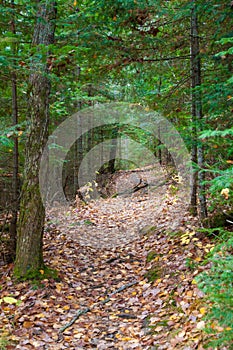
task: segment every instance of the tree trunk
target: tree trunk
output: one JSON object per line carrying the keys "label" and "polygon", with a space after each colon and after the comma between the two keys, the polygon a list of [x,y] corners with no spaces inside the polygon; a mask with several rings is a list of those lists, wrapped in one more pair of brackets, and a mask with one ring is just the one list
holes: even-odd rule
{"label": "tree trunk", "polygon": [[115,167],[116,157],[118,141],[118,136],[119,128],[117,127],[112,130],[112,138],[111,142],[109,158],[108,167],[108,172],[112,174],[115,172]]}
{"label": "tree trunk", "polygon": [[[12,215],[10,223],[10,244],[9,248],[10,256],[10,261],[14,261],[16,252],[16,248],[17,226],[17,220],[19,205],[19,194],[18,161],[18,136],[14,136],[13,160],[13,175],[12,184],[13,196]],[[12,98],[12,125],[14,126],[18,124],[18,115],[17,92],[17,76],[14,68],[11,74]],[[12,15],[11,26],[11,30],[13,34],[16,34],[15,21],[14,15]],[[13,41],[12,46],[12,51],[15,56],[17,48]],[[14,0],[11,0],[11,7],[14,12]]]}
{"label": "tree trunk", "polygon": [[[48,130],[49,116],[48,112],[49,104],[50,84],[48,66],[46,61],[42,61],[37,55],[32,59],[28,93],[29,98],[28,103],[28,115],[30,122],[30,126],[29,133],[26,145],[25,158],[24,179],[21,196],[19,222],[17,236],[17,245],[15,266],[14,273],[16,277],[21,278],[21,277],[28,278],[35,275],[44,265],[42,248],[43,242],[43,231],[45,216],[45,210],[42,203],[39,187],[39,168],[41,156],[48,136]],[[33,46],[42,45],[46,46],[54,43],[54,38],[56,11],[56,5],[54,1],[48,0],[38,1],[37,20],[35,26],[32,44]]]}
{"label": "tree trunk", "polygon": [[198,141],[197,137],[198,137],[197,133],[202,127],[203,114],[202,109],[202,103],[200,90],[198,89],[201,85],[201,66],[199,44],[198,26],[198,22],[196,4],[196,0],[191,0],[192,5],[191,20],[191,33],[190,31],[191,39],[191,73],[192,95],[192,113],[193,135],[192,156],[193,168],[193,172],[191,194],[191,210],[194,215],[197,215],[197,191],[198,195],[200,207],[200,214],[201,218],[205,218],[207,215],[206,199],[205,195],[204,174],[201,170],[204,164],[204,156],[203,145]]}

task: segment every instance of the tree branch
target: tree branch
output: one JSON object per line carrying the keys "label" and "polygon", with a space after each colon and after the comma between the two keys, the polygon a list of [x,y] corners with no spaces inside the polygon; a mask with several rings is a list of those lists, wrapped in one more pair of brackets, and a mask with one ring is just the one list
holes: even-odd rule
{"label": "tree branch", "polygon": [[[127,284],[120,287],[108,295],[108,297],[103,300],[100,301],[91,305],[90,307],[87,307],[83,309],[78,310],[74,317],[72,318],[70,322],[69,322],[59,329],[59,335],[61,336],[62,333],[68,328],[73,325],[80,316],[89,312],[96,306],[105,304],[110,301],[111,297],[116,294],[130,287],[139,283],[140,282],[135,280]],[[58,341],[60,338],[61,337],[58,337]]]}

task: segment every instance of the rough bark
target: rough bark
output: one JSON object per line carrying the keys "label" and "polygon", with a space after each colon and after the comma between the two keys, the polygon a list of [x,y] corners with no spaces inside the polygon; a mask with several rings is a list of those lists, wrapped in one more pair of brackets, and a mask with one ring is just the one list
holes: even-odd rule
{"label": "rough bark", "polygon": [[[17,245],[15,267],[14,272],[16,277],[20,278],[23,277],[27,278],[33,276],[39,269],[43,268],[43,254],[42,250],[43,242],[43,231],[45,216],[45,210],[42,203],[39,188],[39,168],[41,156],[47,139],[48,133],[49,114],[48,111],[49,105],[50,83],[47,62],[39,60],[37,54],[32,58],[31,67],[31,72],[29,80],[28,99],[28,116],[30,123],[30,127],[25,152],[25,157],[24,180],[21,194],[19,224],[17,234]],[[45,1],[37,1],[38,10],[32,43],[33,46],[41,45],[46,46],[54,43],[55,22],[56,14],[56,2],[49,0]]]}
{"label": "rough bark", "polygon": [[[18,160],[19,156],[18,147],[18,137],[16,136],[14,137],[13,160],[13,171],[12,186],[13,196],[12,211],[12,215],[10,223],[10,245],[9,247],[10,259],[8,260],[13,261],[15,258],[16,249],[17,227],[17,220],[19,205],[19,179],[18,175],[19,171]],[[15,126],[18,124],[18,114],[17,91],[17,75],[14,69],[11,74],[12,98],[12,125]],[[11,26],[11,30],[13,34],[16,34],[15,20],[14,15],[12,15]],[[17,49],[16,45],[13,41],[12,46],[12,50],[15,56],[16,55]],[[14,10],[15,5],[13,0],[11,0],[11,8]]]}

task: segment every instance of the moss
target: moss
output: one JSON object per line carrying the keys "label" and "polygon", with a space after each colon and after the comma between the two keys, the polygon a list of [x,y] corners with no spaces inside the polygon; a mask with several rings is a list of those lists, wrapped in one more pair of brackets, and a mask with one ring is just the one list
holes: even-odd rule
{"label": "moss", "polygon": [[155,251],[151,251],[147,254],[146,261],[147,263],[152,261],[157,255],[158,257],[158,255]]}
{"label": "moss", "polygon": [[94,225],[94,224],[91,220],[87,219],[85,221],[84,219],[84,224],[87,225]]}
{"label": "moss", "polygon": [[25,275],[21,276],[21,271],[16,269],[14,271],[14,276],[17,281],[27,281],[27,280],[35,282],[37,281],[41,281],[45,279],[52,279],[57,280],[59,279],[57,271],[49,268],[45,266],[41,267],[43,268],[37,269],[29,269]]}
{"label": "moss", "polygon": [[153,282],[160,277],[160,271],[159,267],[155,266],[153,267],[149,270],[146,272],[145,277],[146,278],[147,278],[149,282]]}
{"label": "moss", "polygon": [[0,350],[3,350],[7,349],[8,341],[6,338],[2,337],[0,337]]}
{"label": "moss", "polygon": [[143,227],[142,227],[139,232],[140,234],[140,235],[144,236],[148,236],[148,237],[152,235],[154,232],[155,234],[156,228],[157,230],[156,226],[147,225]]}
{"label": "moss", "polygon": [[197,268],[198,264],[198,263],[194,261],[194,260],[190,258],[186,258],[185,265],[185,266],[191,270],[192,271],[193,271]]}

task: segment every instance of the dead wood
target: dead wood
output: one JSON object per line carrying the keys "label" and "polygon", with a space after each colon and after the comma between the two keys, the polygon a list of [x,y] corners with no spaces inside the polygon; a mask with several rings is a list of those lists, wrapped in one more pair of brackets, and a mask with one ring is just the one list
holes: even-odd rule
{"label": "dead wood", "polygon": [[110,293],[108,297],[106,298],[105,299],[93,304],[89,307],[87,307],[83,309],[78,310],[74,317],[71,320],[71,321],[66,324],[62,327],[60,328],[59,333],[58,341],[60,340],[60,336],[64,331],[75,323],[80,316],[89,312],[95,307],[99,305],[103,305],[110,301],[111,297],[116,294],[130,287],[139,283],[140,282],[135,280],[120,287],[111,293]]}

